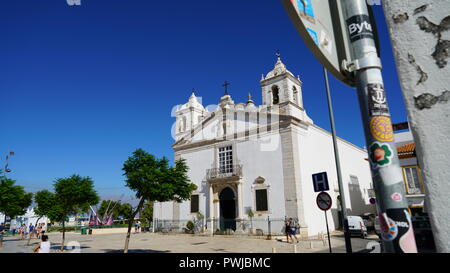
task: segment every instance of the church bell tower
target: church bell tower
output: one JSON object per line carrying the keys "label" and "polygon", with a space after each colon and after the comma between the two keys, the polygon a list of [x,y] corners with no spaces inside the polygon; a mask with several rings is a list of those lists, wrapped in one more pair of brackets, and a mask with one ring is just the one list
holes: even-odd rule
{"label": "church bell tower", "polygon": [[291,103],[302,108],[303,109],[302,87],[302,83],[299,77],[295,77],[291,72],[287,70],[285,65],[281,60],[280,56],[277,52],[277,61],[275,65],[273,70],[269,72],[265,77],[263,74],[260,83],[262,90],[262,96],[263,104],[268,106]]}

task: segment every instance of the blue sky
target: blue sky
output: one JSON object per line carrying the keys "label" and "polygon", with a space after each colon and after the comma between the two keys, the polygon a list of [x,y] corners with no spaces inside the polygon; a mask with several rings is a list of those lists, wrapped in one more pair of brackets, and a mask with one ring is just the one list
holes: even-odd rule
{"label": "blue sky", "polygon": [[[125,187],[121,169],[123,163],[135,148],[141,148],[158,156],[173,158],[171,128],[175,120],[170,114],[174,105],[186,103],[194,87],[205,106],[218,103],[223,91],[222,83],[226,80],[231,83],[228,91],[236,103],[245,101],[250,91],[256,103],[261,105],[261,91],[259,85],[260,75],[271,70],[276,60],[275,51],[280,50],[282,59],[290,71],[302,78],[304,103],[308,114],[318,126],[330,130],[321,66],[301,40],[279,1],[242,0],[214,1],[199,0],[193,1],[101,0],[81,0],[81,6],[68,6],[65,0],[3,0],[0,5],[0,118],[1,125],[0,146],[1,165],[4,165],[6,152],[15,151],[9,165],[13,171],[8,175],[29,191],[51,189],[54,179],[75,173],[92,177],[99,193],[103,195],[131,195]],[[338,135],[360,146],[365,146],[356,91],[331,78],[331,89]],[[380,37],[384,79],[393,123],[406,121],[406,114],[381,6],[374,6]]]}

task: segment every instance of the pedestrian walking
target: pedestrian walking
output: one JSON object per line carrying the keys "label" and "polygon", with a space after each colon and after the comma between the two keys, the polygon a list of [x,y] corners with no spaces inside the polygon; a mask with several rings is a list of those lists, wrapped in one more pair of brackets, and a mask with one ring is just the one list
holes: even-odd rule
{"label": "pedestrian walking", "polygon": [[31,222],[28,228],[28,233],[30,238],[34,237],[33,236],[34,227]]}
{"label": "pedestrian walking", "polygon": [[298,222],[291,218],[290,219],[290,231],[292,242],[294,243],[292,236],[293,237],[294,237],[297,243],[299,242],[298,238],[296,236],[297,230],[299,229],[299,225]]}
{"label": "pedestrian walking", "polygon": [[135,233],[138,233],[139,231],[140,225],[140,221],[139,220],[135,222]]}
{"label": "pedestrian walking", "polygon": [[48,240],[48,236],[46,235],[42,235],[41,241],[35,248],[33,252],[36,253],[50,253],[51,245],[50,241]]}
{"label": "pedestrian walking", "polygon": [[38,226],[37,230],[36,231],[36,235],[39,240],[41,237],[42,230],[42,226],[41,222]]}
{"label": "pedestrian walking", "polygon": [[4,223],[0,223],[0,248],[4,247],[3,246],[3,238],[5,230],[5,228]]}
{"label": "pedestrian walking", "polygon": [[290,221],[291,217],[290,219],[286,219],[285,222],[285,233],[287,241],[288,244],[289,242],[289,238],[291,237],[290,232]]}
{"label": "pedestrian walking", "polygon": [[[10,229],[9,229],[12,233],[13,236],[17,235],[15,234],[18,233],[17,227],[15,223],[11,223],[10,225]],[[6,222],[5,224],[5,229],[6,227]]]}
{"label": "pedestrian walking", "polygon": [[22,224],[19,229],[19,235],[21,240],[25,239],[26,227],[26,225],[24,224]]}

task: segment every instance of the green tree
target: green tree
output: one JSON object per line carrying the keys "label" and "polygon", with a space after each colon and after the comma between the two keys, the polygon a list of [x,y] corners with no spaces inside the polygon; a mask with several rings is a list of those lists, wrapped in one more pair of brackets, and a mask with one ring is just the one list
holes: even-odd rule
{"label": "green tree", "polygon": [[82,177],[78,175],[73,175],[67,178],[57,178],[54,184],[55,196],[55,200],[58,205],[56,210],[52,214],[53,220],[58,221],[62,221],[63,225],[63,230],[61,250],[64,250],[65,234],[65,221],[68,216],[90,211],[88,206],[95,205],[100,201],[96,191],[94,189],[93,180],[89,177]]}
{"label": "green tree", "polygon": [[120,208],[120,215],[124,217],[125,219],[129,220],[133,212],[133,210],[132,206],[128,203],[124,203]]}
{"label": "green tree", "polygon": [[150,225],[153,220],[153,202],[151,201],[147,201],[149,202],[146,202],[142,211],[140,214],[140,218],[146,220],[144,221],[148,222],[150,228]]}
{"label": "green tree", "polygon": [[165,157],[159,159],[141,149],[136,149],[124,164],[123,170],[126,177],[126,186],[135,192],[136,197],[139,199],[139,203],[130,216],[128,224],[128,230],[124,249],[124,253],[128,253],[129,240],[134,219],[137,213],[141,211],[146,201],[154,201],[163,202],[172,201],[181,202],[190,198],[192,191],[196,189],[195,185],[191,183],[187,175],[188,167],[183,159],[175,161],[175,167],[169,167],[168,161]]}
{"label": "green tree", "polygon": [[114,219],[120,218],[118,217],[123,216],[126,220],[130,216],[132,212],[132,208],[130,204],[126,203],[123,204],[119,201],[103,200],[101,203],[100,207],[97,212],[102,219],[105,217],[109,217],[111,214]]}
{"label": "green tree", "polygon": [[[55,198],[54,194],[47,190],[43,190],[35,193],[34,198],[35,205],[34,209],[34,213],[38,216],[38,218],[35,223],[35,227],[37,226],[38,222],[42,217],[47,216],[54,214],[54,211],[58,209]],[[29,236],[28,241],[28,245],[29,245],[31,238],[31,236]]]}
{"label": "green tree", "polygon": [[100,207],[97,212],[102,219],[107,216],[112,215],[113,218],[117,218],[122,215],[120,215],[120,210],[121,206],[120,201],[104,200],[101,203]]}
{"label": "green tree", "polygon": [[5,216],[5,223],[6,221],[6,217],[13,219],[15,216],[19,216],[25,214],[27,209],[32,203],[33,194],[25,192],[24,187],[15,184],[16,181],[2,176],[0,179],[0,210]]}

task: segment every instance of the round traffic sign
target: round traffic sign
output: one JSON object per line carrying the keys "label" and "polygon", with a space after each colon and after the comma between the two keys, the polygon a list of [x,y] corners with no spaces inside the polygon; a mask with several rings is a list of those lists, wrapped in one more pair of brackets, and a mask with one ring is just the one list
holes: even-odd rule
{"label": "round traffic sign", "polygon": [[330,209],[332,205],[332,201],[331,197],[328,193],[324,192],[320,192],[322,193],[319,193],[316,199],[316,202],[319,208],[320,209],[325,211]]}

